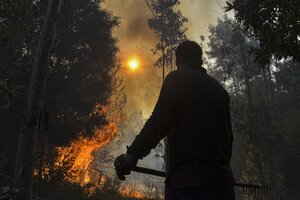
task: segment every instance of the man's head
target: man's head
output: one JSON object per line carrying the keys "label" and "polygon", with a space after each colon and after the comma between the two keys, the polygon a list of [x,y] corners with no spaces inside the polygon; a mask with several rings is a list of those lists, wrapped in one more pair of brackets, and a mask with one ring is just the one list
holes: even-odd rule
{"label": "man's head", "polygon": [[185,41],[180,44],[179,45],[176,50],[176,64],[178,68],[187,63],[191,63],[196,64],[201,66],[203,62],[202,59],[202,50],[199,44],[193,41],[186,40],[188,41]]}

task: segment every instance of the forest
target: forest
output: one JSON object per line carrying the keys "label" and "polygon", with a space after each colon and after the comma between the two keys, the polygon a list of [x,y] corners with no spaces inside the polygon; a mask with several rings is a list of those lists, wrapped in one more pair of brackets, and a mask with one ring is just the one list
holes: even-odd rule
{"label": "forest", "polygon": [[[127,112],[126,107],[130,100],[128,91],[135,90],[126,85],[124,70],[127,66],[120,57],[123,51],[120,47],[121,40],[115,35],[115,30],[121,27],[123,22],[103,0],[0,0],[0,199],[37,200],[129,200],[134,199],[159,200],[164,198],[163,179],[153,179],[142,174],[140,183],[119,180],[113,168],[113,162],[115,157],[141,129],[147,118],[139,107],[134,108],[134,112]],[[176,70],[175,59],[175,51],[178,44],[187,39],[196,40],[204,50],[204,66],[210,75],[222,83],[229,93],[232,125],[234,135],[233,154],[231,163],[237,182],[271,186],[272,190],[268,194],[254,195],[236,187],[237,200],[300,200],[300,22],[300,2],[296,0],[244,0],[216,1],[223,8],[215,24],[208,25],[207,36],[198,35],[195,39],[188,34],[191,19],[185,16],[181,9],[183,1],[173,0],[136,0],[141,2],[148,14],[146,25],[156,39],[148,50],[153,56],[154,61],[148,70],[152,73],[147,77],[157,76],[160,81],[170,72]],[[154,165],[164,167],[164,144],[160,143],[150,156],[150,160],[161,160]],[[158,95],[157,88],[149,91],[153,97]],[[131,70],[137,70],[138,63],[134,63]],[[151,71],[158,70],[158,75]]]}

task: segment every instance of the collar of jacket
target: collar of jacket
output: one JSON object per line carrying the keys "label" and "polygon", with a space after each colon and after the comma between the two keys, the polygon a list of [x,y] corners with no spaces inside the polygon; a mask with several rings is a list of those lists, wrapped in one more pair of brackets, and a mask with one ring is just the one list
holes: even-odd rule
{"label": "collar of jacket", "polygon": [[193,62],[189,62],[184,64],[181,66],[182,69],[187,67],[192,68],[198,69],[199,70],[204,73],[207,73],[207,70],[198,64],[192,63]]}

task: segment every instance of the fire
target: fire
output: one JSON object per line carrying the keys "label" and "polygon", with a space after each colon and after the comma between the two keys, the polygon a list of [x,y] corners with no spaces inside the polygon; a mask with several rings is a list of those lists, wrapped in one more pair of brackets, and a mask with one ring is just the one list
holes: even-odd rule
{"label": "fire", "polygon": [[82,133],[77,139],[72,141],[68,146],[60,147],[56,148],[58,155],[55,164],[55,168],[65,168],[64,179],[71,183],[76,183],[82,186],[92,183],[97,188],[101,188],[105,183],[105,176],[100,175],[99,171],[95,171],[91,166],[94,160],[94,154],[95,150],[102,148],[111,142],[116,136],[118,132],[118,122],[111,122],[111,119],[121,119],[118,117],[111,117],[112,113],[109,113],[110,109],[109,106],[102,106],[96,105],[93,114],[97,113],[100,114],[105,114],[108,120],[108,124],[99,128],[95,129],[93,133],[93,137],[89,138],[84,137]]}
{"label": "fire", "polygon": [[128,63],[128,67],[133,71],[135,71],[139,66],[139,61],[135,58],[133,58],[129,60]]}
{"label": "fire", "polygon": [[120,191],[119,191],[122,196],[134,198],[139,199],[145,199],[146,196],[140,192],[136,191],[135,192],[135,188],[131,186],[128,186],[121,188]]}
{"label": "fire", "polygon": [[87,184],[91,182],[91,177],[89,168],[94,159],[93,155],[92,155],[94,151],[107,145],[117,134],[118,129],[116,124],[112,123],[106,125],[100,129],[96,129],[94,132],[94,137],[90,138],[85,138],[81,136],[75,140],[72,141],[69,146],[57,148],[58,156],[56,163],[56,167],[62,167],[63,164],[72,165],[67,171],[65,175],[66,180],[72,183],[78,183],[82,186]]}
{"label": "fire", "polygon": [[[95,151],[102,149],[111,142],[118,134],[121,123],[124,119],[124,115],[120,111],[122,107],[120,103],[114,99],[110,99],[110,102],[105,106],[97,104],[89,116],[97,115],[95,116],[105,116],[106,118],[107,124],[100,127],[96,127],[93,133],[92,137],[85,137],[83,132],[77,138],[73,140],[66,146],[56,148],[56,150],[58,155],[54,164],[54,168],[62,170],[64,179],[69,182],[74,184],[78,184],[84,188],[87,193],[92,195],[94,193],[98,190],[113,189],[118,191],[123,196],[138,199],[149,199],[143,193],[135,190],[135,187],[129,186],[122,186],[121,189],[119,183],[114,181],[114,169],[111,167],[112,163],[107,163],[113,171],[105,171],[105,169],[97,167],[100,159],[95,160]],[[111,161],[101,160],[102,162],[100,166],[106,162],[113,162]],[[118,95],[116,99],[121,98]]]}

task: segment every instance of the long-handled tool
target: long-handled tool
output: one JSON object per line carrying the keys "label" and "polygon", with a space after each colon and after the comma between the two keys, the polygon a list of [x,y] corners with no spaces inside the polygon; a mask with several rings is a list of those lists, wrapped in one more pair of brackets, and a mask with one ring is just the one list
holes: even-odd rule
{"label": "long-handled tool", "polygon": [[157,176],[162,177],[166,177],[166,173],[162,171],[151,169],[143,167],[137,166],[136,166],[131,170],[133,171],[146,174]]}
{"label": "long-handled tool", "polygon": [[[260,195],[271,194],[271,186],[263,185],[259,185],[247,183],[235,183],[234,186],[242,188],[242,193],[245,195],[249,195],[253,196]],[[146,174],[162,177],[166,177],[166,173],[162,171],[146,168],[144,167],[136,166],[131,170],[133,171]]]}

